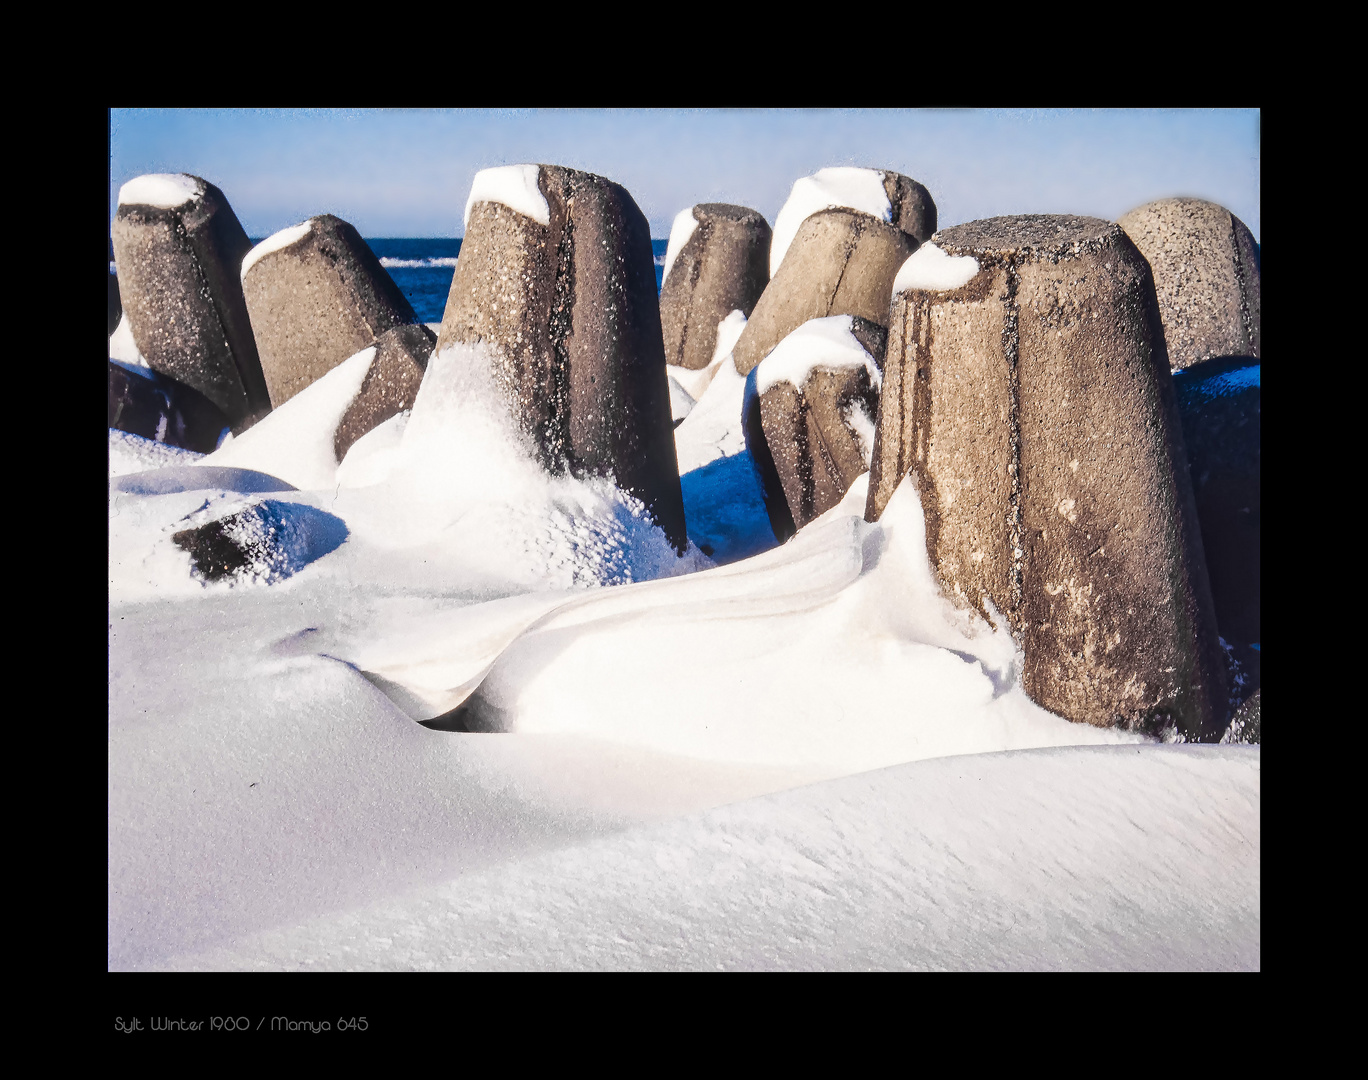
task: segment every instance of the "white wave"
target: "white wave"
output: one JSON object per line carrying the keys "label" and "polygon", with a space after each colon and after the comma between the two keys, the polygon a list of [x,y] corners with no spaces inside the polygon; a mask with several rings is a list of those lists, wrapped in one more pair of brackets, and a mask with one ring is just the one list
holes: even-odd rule
{"label": "white wave", "polygon": [[382,266],[388,269],[395,268],[454,268],[457,263],[457,257],[438,257],[414,259],[383,257],[379,260]]}

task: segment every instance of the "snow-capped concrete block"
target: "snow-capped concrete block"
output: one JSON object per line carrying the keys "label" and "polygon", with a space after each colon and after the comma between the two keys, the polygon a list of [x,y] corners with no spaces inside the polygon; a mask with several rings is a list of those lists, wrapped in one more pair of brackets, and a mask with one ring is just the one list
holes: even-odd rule
{"label": "snow-capped concrete block", "polygon": [[1175,373],[1174,380],[1195,501],[1220,636],[1227,642],[1244,678],[1243,695],[1259,687],[1260,653],[1254,646],[1260,643],[1261,565],[1261,397],[1259,360],[1251,357],[1204,360]]}
{"label": "snow-capped concrete block", "polygon": [[893,280],[899,268],[918,246],[918,241],[896,226],[859,211],[842,208],[817,211],[802,222],[781,264],[756,305],[733,351],[737,371],[746,374],[786,337],[808,320],[850,314],[886,327]]}
{"label": "snow-capped concrete block", "polygon": [[228,417],[234,432],[242,432],[271,408],[240,280],[240,265],[252,245],[222,192],[211,183],[187,174],[152,174],[129,181],[122,189],[111,233],[121,301],[138,351],[155,370],[199,391]]}
{"label": "snow-capped concrete block", "polygon": [[1037,703],[1074,721],[1158,730],[1172,725],[1187,738],[1217,739],[1225,726],[1226,680],[1177,408],[1149,265],[1117,225],[1093,218],[1035,215],[981,220],[940,231],[899,276],[908,287],[894,298],[866,515],[877,521],[902,478],[912,473],[925,511],[928,552],[946,593],[990,618],[1004,618],[1024,653],[1023,687]]}
{"label": "snow-capped concrete block", "polygon": [[251,251],[242,263],[242,283],[273,408],[278,407],[336,366],[395,327],[413,323],[417,317],[407,299],[352,224],[326,213],[273,235]]}
{"label": "snow-capped concrete block", "polygon": [[[756,369],[756,399],[764,441],[774,468],[760,471],[762,486],[777,479],[780,492],[764,491],[767,504],[777,497],[786,501],[794,529],[799,529],[839,503],[854,481],[868,469],[878,407],[879,370],[886,333],[881,326],[849,316],[808,322],[784,340]],[[754,441],[754,423],[748,431]],[[753,459],[757,448],[750,446]]]}
{"label": "snow-capped concrete block", "polygon": [[677,234],[690,230],[677,252],[667,252],[667,271],[660,295],[661,320],[668,363],[694,370],[705,368],[713,358],[719,323],[737,309],[749,318],[769,279],[768,268],[771,228],[762,215],[751,209],[735,205],[709,203],[696,205],[688,213],[691,220],[676,224],[670,241],[673,249]]}
{"label": "snow-capped concrete block", "polygon": [[219,408],[192,388],[150,371],[145,375],[110,360],[108,374],[108,426],[168,445],[203,453],[212,452],[229,422]]}
{"label": "snow-capped concrete block", "polygon": [[[628,192],[618,184],[588,173],[542,164],[502,173],[487,184],[476,176],[480,197],[469,205],[466,229],[436,347],[438,352],[454,343],[484,341],[498,358],[498,380],[522,429],[531,437],[547,470],[567,468],[576,476],[612,476],[619,487],[639,498],[679,552],[687,545],[649,226]],[[534,181],[546,205],[546,223],[527,185]]]}
{"label": "snow-capped concrete block", "polygon": [[1223,206],[1192,198],[1169,198],[1147,204],[1122,216],[1117,222],[1149,262],[1153,274],[1171,366],[1175,371],[1208,358],[1227,356],[1260,356],[1260,270],[1257,246],[1247,226]]}
{"label": "snow-capped concrete block", "polygon": [[436,337],[427,327],[415,323],[392,328],[375,341],[377,352],[364,377],[360,390],[347,409],[338,425],[334,438],[334,452],[339,463],[345,456],[347,451],[358,439],[387,420],[413,407]]}

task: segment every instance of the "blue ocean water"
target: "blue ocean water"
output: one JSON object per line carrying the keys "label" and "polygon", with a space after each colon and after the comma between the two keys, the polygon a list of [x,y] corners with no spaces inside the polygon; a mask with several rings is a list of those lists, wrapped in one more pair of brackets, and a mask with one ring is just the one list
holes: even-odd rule
{"label": "blue ocean water", "polygon": [[[367,243],[413,306],[419,322],[436,323],[441,321],[462,240],[455,238],[366,238]],[[658,294],[662,286],[664,258],[669,239],[652,239],[652,243]],[[109,243],[110,274],[115,272],[112,238]],[[250,238],[254,246],[264,238]]]}
{"label": "blue ocean water", "polygon": [[[420,322],[435,323],[441,322],[461,243],[457,238],[371,238],[367,242],[413,306]],[[662,283],[664,257],[668,239],[652,239],[658,293]]]}

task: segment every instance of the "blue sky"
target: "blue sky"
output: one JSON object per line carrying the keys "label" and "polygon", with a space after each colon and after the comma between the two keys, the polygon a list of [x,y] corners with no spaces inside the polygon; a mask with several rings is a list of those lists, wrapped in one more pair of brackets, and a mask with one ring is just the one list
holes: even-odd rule
{"label": "blue sky", "polygon": [[472,177],[482,167],[523,162],[560,164],[599,173],[626,186],[650,221],[652,236],[666,237],[675,212],[700,201],[731,202],[753,207],[773,222],[794,180],[831,164],[896,169],[924,183],[934,195],[941,226],[1008,213],[1078,213],[1113,219],[1146,201],[1177,194],[1206,198],[1230,208],[1260,239],[1260,147],[1258,110],[114,110],[111,115],[111,220],[121,183],[147,172],[190,172],[222,188],[250,236],[260,237],[327,211],[352,222],[364,236],[458,236]]}

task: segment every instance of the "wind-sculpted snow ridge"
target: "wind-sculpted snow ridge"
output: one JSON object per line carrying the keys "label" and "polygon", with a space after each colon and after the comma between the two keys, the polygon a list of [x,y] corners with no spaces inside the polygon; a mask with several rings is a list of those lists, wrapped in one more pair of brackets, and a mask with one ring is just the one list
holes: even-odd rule
{"label": "wind-sculpted snow ridge", "polygon": [[[695,547],[679,558],[638,501],[603,478],[579,480],[567,474],[550,475],[537,464],[491,383],[483,346],[458,345],[433,358],[411,414],[401,414],[355,443],[340,468],[332,450],[335,428],[364,379],[376,350],[367,348],[328,373],[247,432],[209,456],[191,458],[194,466],[226,475],[248,469],[301,489],[288,498],[346,521],[351,537],[329,561],[341,582],[422,580],[439,592],[477,590],[482,596],[612,585],[677,574],[712,565]],[[111,599],[148,593],[185,595],[192,582],[183,555],[167,548],[172,534],[237,507],[227,502],[232,483],[220,490],[207,479],[202,489],[141,495],[133,490],[111,496]],[[149,468],[151,451],[123,466],[123,472]]]}
{"label": "wind-sculpted snow ridge", "polygon": [[174,970],[1258,970],[1261,952],[1259,752],[1255,747],[1075,748],[947,758],[848,777],[502,863],[349,912],[294,923],[150,966]]}

